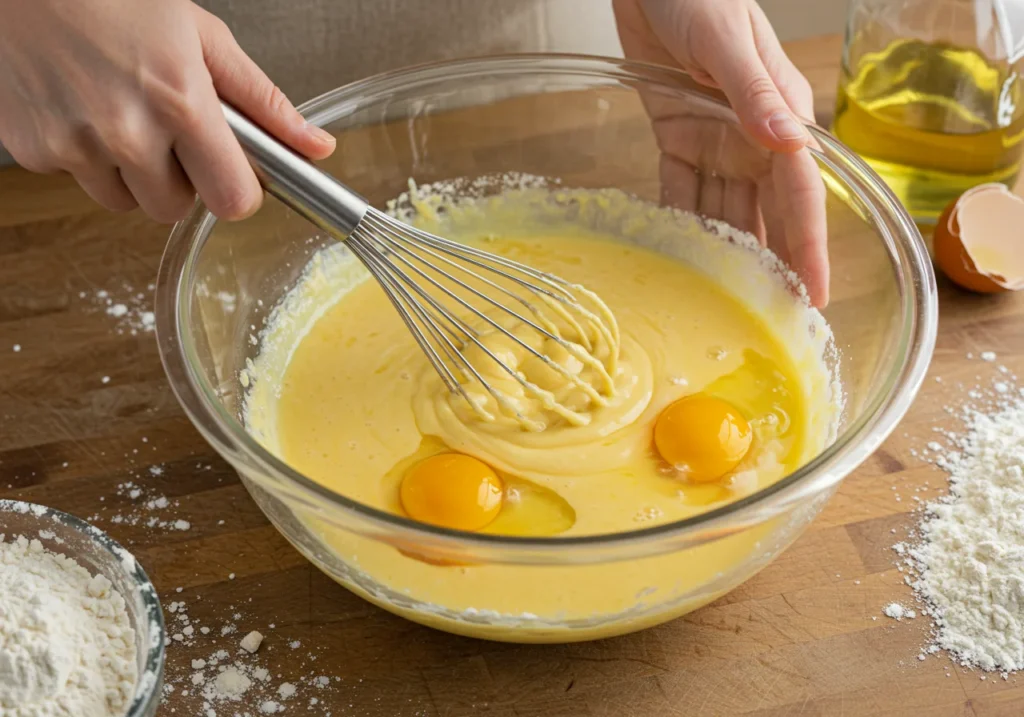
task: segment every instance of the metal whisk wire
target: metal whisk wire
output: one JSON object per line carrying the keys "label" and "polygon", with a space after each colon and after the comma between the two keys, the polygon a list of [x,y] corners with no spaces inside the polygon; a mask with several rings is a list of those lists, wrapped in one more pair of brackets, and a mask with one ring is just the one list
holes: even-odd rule
{"label": "metal whisk wire", "polygon": [[[609,368],[591,354],[596,341],[572,313],[577,313],[607,345],[618,345],[617,327],[612,317],[611,326],[582,303],[572,291],[579,288],[566,281],[502,257],[446,240],[403,224],[372,209],[348,240],[348,245],[380,283],[448,388],[474,403],[463,384],[471,377],[481,384],[498,403],[508,408],[505,396],[493,388],[461,350],[472,343],[527,392],[543,397],[545,392],[532,385],[481,341],[478,329],[443,304],[430,287],[544,363],[588,396],[597,405],[605,405],[614,384]],[[496,318],[471,302],[470,296],[563,347],[596,373],[601,382],[601,391],[519,337]],[[561,315],[580,342],[566,340],[537,303],[562,310]],[[521,304],[526,311],[517,311],[472,285],[478,283]],[[490,272],[520,288],[527,296],[510,290],[470,267]],[[552,401],[551,409],[573,421],[572,413]]]}
{"label": "metal whisk wire", "polygon": [[[491,396],[502,413],[515,417],[525,429],[540,430],[544,424],[522,416],[511,395],[493,385],[464,352],[474,346],[520,387],[524,395],[537,400],[547,410],[576,425],[587,423],[587,416],[563,404],[555,394],[531,382],[523,373],[500,358],[483,340],[484,333],[497,333],[557,373],[571,386],[582,392],[593,405],[604,406],[614,394],[620,335],[614,316],[598,296],[580,286],[501,256],[439,237],[401,222],[369,206],[362,197],[275,140],[228,105],[222,105],[225,116],[266,190],[316,225],[344,242],[382,288],[448,390],[461,395],[483,420],[496,419],[468,386],[475,382]],[[509,327],[533,331],[542,343],[551,341],[579,363],[573,372]],[[514,307],[500,301],[499,296],[514,302]],[[586,367],[590,380],[581,375]],[[602,359],[594,355],[600,347]]]}

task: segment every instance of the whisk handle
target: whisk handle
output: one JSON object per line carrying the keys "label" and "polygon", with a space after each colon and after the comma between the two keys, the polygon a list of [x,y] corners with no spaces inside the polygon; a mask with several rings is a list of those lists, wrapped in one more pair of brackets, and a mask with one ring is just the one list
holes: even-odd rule
{"label": "whisk handle", "polygon": [[367,202],[358,194],[274,138],[231,106],[221,101],[223,112],[229,126],[240,143],[265,190],[326,232],[341,239],[347,238],[361,221],[368,208]]}

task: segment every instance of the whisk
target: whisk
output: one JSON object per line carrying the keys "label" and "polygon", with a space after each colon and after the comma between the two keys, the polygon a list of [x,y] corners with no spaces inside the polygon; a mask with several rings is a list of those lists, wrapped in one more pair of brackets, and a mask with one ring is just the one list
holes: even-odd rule
{"label": "whisk", "polygon": [[[489,394],[498,410],[528,430],[542,430],[547,423],[524,414],[521,401],[507,389],[518,385],[520,394],[574,426],[589,422],[589,408],[607,405],[615,393],[615,378],[620,346],[619,328],[611,310],[595,293],[559,277],[494,254],[422,231],[370,206],[363,197],[276,140],[228,104],[222,103],[224,114],[266,191],[328,234],[343,241],[377,281],[448,390],[461,396],[483,421],[497,420],[486,399]],[[539,361],[560,379],[543,386],[531,379],[513,359],[516,354]]]}

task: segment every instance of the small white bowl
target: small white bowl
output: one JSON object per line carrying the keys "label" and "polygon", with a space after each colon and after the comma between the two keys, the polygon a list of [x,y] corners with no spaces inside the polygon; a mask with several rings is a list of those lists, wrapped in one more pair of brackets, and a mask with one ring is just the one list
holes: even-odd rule
{"label": "small white bowl", "polygon": [[48,507],[19,501],[0,500],[0,533],[5,534],[7,540],[14,536],[24,536],[28,539],[38,539],[47,550],[65,555],[93,574],[102,573],[124,598],[131,625],[135,631],[136,656],[138,675],[134,697],[123,717],[154,717],[160,702],[165,654],[164,625],[162,610],[154,587],[143,569],[131,554],[101,530],[74,516]]}

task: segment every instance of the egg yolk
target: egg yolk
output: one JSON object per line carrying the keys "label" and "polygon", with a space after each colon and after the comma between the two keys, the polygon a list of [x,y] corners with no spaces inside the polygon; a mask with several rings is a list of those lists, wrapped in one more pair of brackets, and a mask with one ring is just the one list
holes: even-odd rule
{"label": "egg yolk", "polygon": [[416,464],[404,475],[400,488],[400,498],[403,509],[412,519],[452,529],[472,531],[481,529],[493,521],[501,509],[504,489],[502,481],[488,465],[473,457],[455,453],[446,453],[429,457]]}
{"label": "egg yolk", "polygon": [[719,479],[734,469],[744,457],[751,446],[752,434],[749,424],[736,408],[726,401],[706,395],[694,395],[677,400],[662,411],[655,425],[654,435],[655,445],[662,458],[690,479],[697,482],[710,482]]}

